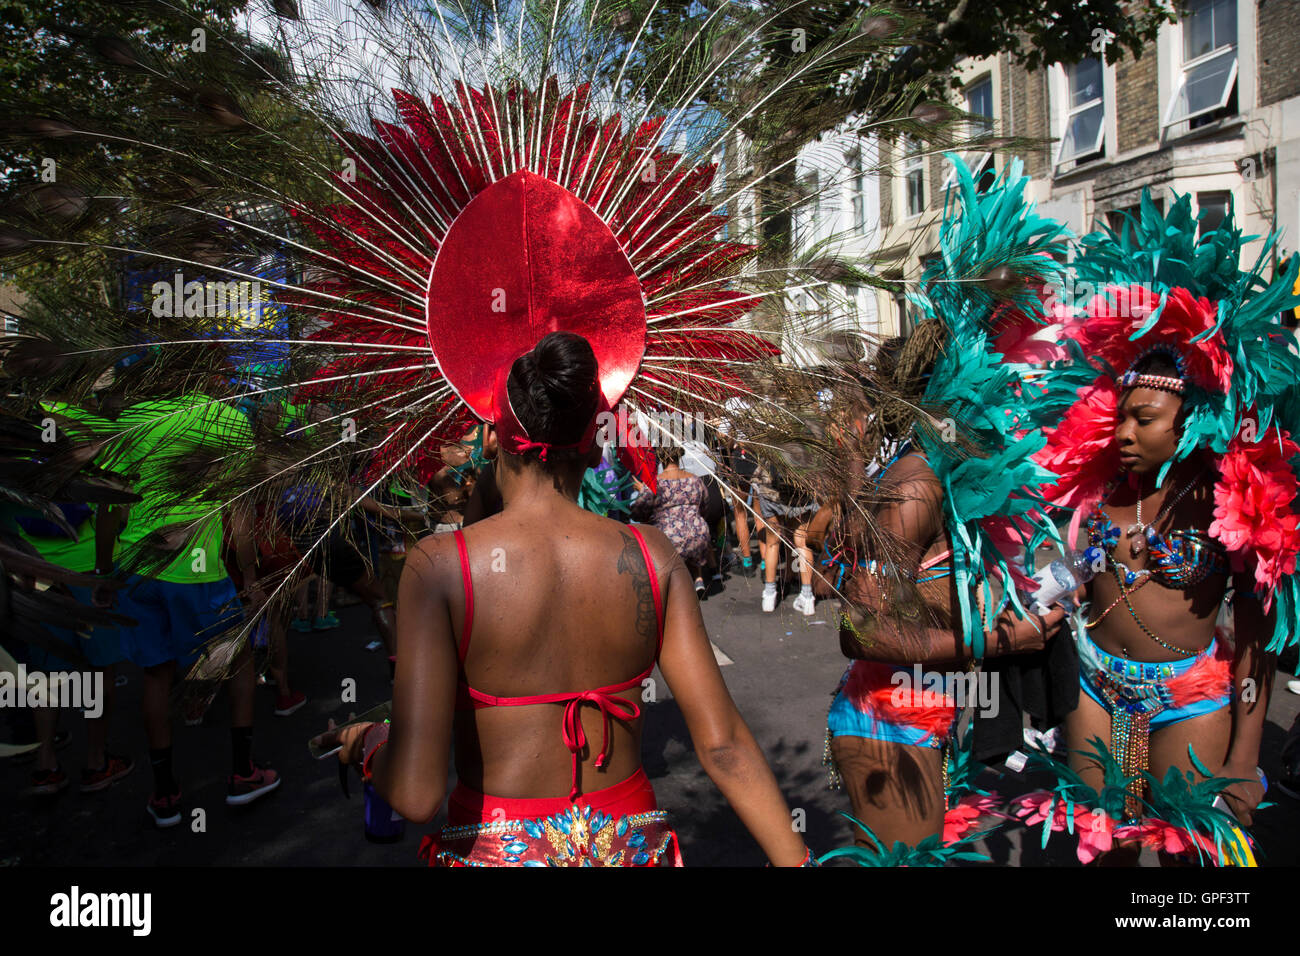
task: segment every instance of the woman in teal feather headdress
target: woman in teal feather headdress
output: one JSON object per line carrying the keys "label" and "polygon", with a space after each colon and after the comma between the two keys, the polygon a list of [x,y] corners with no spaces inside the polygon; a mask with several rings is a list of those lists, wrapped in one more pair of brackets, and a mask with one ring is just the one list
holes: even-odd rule
{"label": "woman in teal feather headdress", "polygon": [[1023,197],[1027,181],[1017,160],[991,188],[979,194],[964,164],[958,159],[956,202],[944,213],[940,257],[924,272],[921,289],[908,297],[924,319],[897,356],[876,364],[883,398],[857,430],[865,450],[901,443],[849,505],[874,514],[875,540],[865,542],[869,560],[848,582],[841,631],[841,650],[854,661],[842,680],[828,720],[827,754],[850,794],[856,819],[864,823],[857,840],[914,845],[944,832],[945,754],[973,668],[982,657],[1040,649],[1065,614],[1059,607],[1042,616],[1027,613],[1012,587],[1017,559],[1055,535],[1035,488],[1054,477],[1031,459],[1045,441],[1031,414],[1031,405],[1042,398],[1033,333],[1043,323],[1042,287],[1059,276],[1064,228],[1035,214]]}
{"label": "woman in teal feather headdress", "polygon": [[[1119,233],[1107,230],[1086,237],[1075,265],[1076,291],[1061,311],[1059,331],[1085,379],[1038,459],[1060,476],[1047,497],[1073,512],[1089,542],[1107,552],[1106,568],[1088,586],[1089,609],[1075,621],[1082,694],[1066,728],[1075,772],[1091,790],[1101,792],[1105,761],[1082,752],[1091,741],[1117,763],[1130,794],[1116,821],[1135,833],[1141,819],[1169,818],[1154,802],[1161,791],[1152,784],[1173,772],[1228,780],[1221,790],[1235,814],[1247,824],[1264,791],[1255,772],[1276,651],[1295,639],[1297,620],[1296,558],[1300,551],[1300,513],[1296,511],[1300,365],[1293,334],[1279,324],[1279,312],[1295,304],[1296,261],[1264,280],[1274,240],[1270,237],[1251,271],[1239,267],[1244,239],[1229,215],[1220,228],[1199,236],[1190,196],[1177,196],[1166,217],[1145,194],[1139,218]],[[1218,625],[1227,600],[1235,613],[1235,649]],[[1178,835],[1177,847],[1196,845]]]}

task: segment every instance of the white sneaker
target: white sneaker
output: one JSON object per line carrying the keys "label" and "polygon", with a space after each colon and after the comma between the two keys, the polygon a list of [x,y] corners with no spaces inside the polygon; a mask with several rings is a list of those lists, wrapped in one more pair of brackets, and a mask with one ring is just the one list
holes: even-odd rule
{"label": "white sneaker", "polygon": [[815,612],[815,597],[811,595],[805,596],[801,594],[794,599],[792,605],[794,610],[806,616],[812,616]]}
{"label": "white sneaker", "polygon": [[774,612],[776,604],[777,596],[775,592],[768,593],[766,591],[762,596],[762,612]]}

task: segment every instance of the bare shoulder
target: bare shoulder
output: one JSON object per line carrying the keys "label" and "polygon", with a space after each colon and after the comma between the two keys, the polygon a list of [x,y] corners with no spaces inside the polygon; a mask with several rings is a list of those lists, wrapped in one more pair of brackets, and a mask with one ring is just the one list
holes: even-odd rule
{"label": "bare shoulder", "polygon": [[451,567],[459,568],[458,550],[454,532],[448,532],[426,535],[409,551],[404,563],[404,573],[417,573],[423,578],[431,582],[439,579],[446,574]]}
{"label": "bare shoulder", "polygon": [[[670,572],[671,567],[680,559],[676,548],[662,531],[651,525],[639,523],[635,523],[629,527],[634,527],[643,537],[653,559],[657,571],[663,576]],[[621,533],[628,534],[627,530]]]}
{"label": "bare shoulder", "polygon": [[913,490],[913,494],[919,497],[926,492],[942,495],[942,486],[932,467],[925,458],[917,454],[910,454],[901,458],[891,467],[882,484],[896,489],[906,486]]}

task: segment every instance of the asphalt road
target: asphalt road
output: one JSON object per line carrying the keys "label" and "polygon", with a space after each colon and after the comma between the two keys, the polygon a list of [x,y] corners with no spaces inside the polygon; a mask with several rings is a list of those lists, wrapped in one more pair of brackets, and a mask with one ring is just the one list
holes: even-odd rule
{"label": "asphalt road", "polygon": [[[176,726],[175,764],[189,810],[203,809],[204,828],[185,825],[158,832],[144,811],[151,780],[139,714],[140,672],[127,664],[110,737],[110,748],[134,755],[136,771],[107,792],[83,796],[75,789],[84,756],[84,725],[80,717],[66,712],[62,721],[73,741],[59,756],[74,784],[53,799],[25,795],[30,769],[0,760],[0,865],[265,865],[332,866],[417,865],[416,850],[424,828],[409,826],[402,842],[379,846],[363,839],[359,785],[350,801],[342,797],[334,764],[311,760],[305,742],[334,718],[389,698],[386,663],[381,655],[363,648],[374,637],[364,607],[342,609],[343,628],[290,638],[293,685],[309,694],[309,703],[287,719],[273,716],[274,688],[259,687],[254,757],[271,762],[284,776],[280,790],[243,809],[223,804],[229,757],[228,702],[222,694],[199,727]],[[811,619],[793,612],[788,596],[773,614],[760,613],[760,582],[739,576],[730,578],[703,602],[704,616],[716,649],[729,661],[722,669],[733,697],[765,752],[791,807],[804,810],[809,845],[819,852],[850,842],[849,825],[836,812],[849,806],[842,792],[828,790],[822,758],[826,710],[844,663],[839,653],[832,602],[821,603]],[[662,805],[673,813],[688,866],[760,865],[763,856],[697,763],[679,710],[657,671],[657,701],[647,705],[643,761]],[[1264,866],[1300,863],[1300,803],[1273,789],[1274,806],[1260,812],[1254,832]],[[1061,835],[1042,851],[1037,830],[1025,841],[1022,828],[1012,827],[992,836],[984,847],[997,864],[1076,866],[1072,849]],[[1280,676],[1265,732],[1263,766],[1271,778],[1278,776],[1277,752],[1300,704]],[[1003,795],[1033,789],[1034,781],[1008,774],[995,784]],[[357,705],[340,704],[340,681],[346,676],[357,679]]]}

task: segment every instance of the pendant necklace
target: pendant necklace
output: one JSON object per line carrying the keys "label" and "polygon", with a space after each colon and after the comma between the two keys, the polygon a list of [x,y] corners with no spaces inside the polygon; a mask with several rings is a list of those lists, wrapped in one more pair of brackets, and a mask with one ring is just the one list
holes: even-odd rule
{"label": "pendant necklace", "polygon": [[[1125,531],[1130,537],[1130,553],[1133,558],[1140,555],[1146,550],[1148,542],[1147,530],[1149,526],[1142,521],[1142,495],[1139,487],[1139,495],[1136,508],[1136,523],[1131,525]],[[1164,516],[1170,512],[1177,503],[1194,486],[1204,470],[1196,475],[1162,507],[1154,523],[1158,524]]]}

